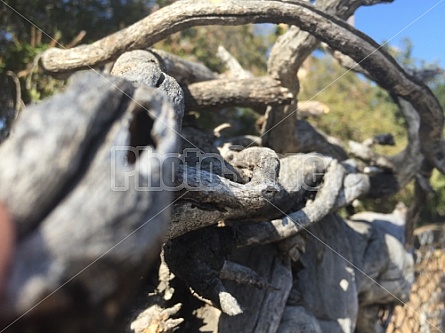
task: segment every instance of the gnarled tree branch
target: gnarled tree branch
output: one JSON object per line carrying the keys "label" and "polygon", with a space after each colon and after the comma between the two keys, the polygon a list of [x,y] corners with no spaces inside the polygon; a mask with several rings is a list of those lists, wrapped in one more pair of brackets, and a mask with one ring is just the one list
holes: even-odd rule
{"label": "gnarled tree branch", "polygon": [[186,110],[199,110],[232,106],[259,107],[266,105],[281,105],[291,103],[293,96],[288,89],[282,87],[278,81],[268,77],[260,78],[234,79],[222,79],[202,82],[184,86]]}
{"label": "gnarled tree branch", "polygon": [[374,73],[374,78],[379,85],[412,103],[421,117],[420,136],[422,152],[440,171],[445,172],[445,148],[442,141],[443,113],[438,101],[427,87],[408,74],[385,52],[371,39],[347,24],[304,3],[285,3],[273,1],[227,1],[215,3],[204,1],[180,1],[162,9],[129,27],[90,45],[77,47],[69,50],[51,49],[42,54],[40,64],[47,72],[54,73],[98,65],[116,57],[125,51],[147,47],[173,33],[191,26],[215,24],[229,25],[270,22],[274,23],[283,22],[296,25],[332,47],[351,57],[366,70]]}

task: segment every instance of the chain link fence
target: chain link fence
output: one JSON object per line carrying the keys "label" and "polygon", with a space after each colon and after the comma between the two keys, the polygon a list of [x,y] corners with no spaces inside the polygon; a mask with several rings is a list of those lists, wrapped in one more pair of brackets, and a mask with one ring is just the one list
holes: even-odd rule
{"label": "chain link fence", "polygon": [[429,225],[418,228],[415,232],[416,240],[416,249],[415,253],[416,261],[415,271],[416,277],[412,290],[409,302],[402,306],[397,306],[388,320],[389,324],[386,333],[434,333],[445,332],[445,309],[444,305],[445,297],[445,234],[443,225]]}

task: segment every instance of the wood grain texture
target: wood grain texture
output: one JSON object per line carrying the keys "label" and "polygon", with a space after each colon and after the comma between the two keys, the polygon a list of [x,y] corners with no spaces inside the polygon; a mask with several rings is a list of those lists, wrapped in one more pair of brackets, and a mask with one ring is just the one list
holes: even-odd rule
{"label": "wood grain texture", "polygon": [[265,278],[270,285],[277,288],[277,290],[263,289],[258,289],[251,286],[238,285],[231,282],[226,282],[226,287],[230,293],[237,296],[240,303],[244,307],[244,312],[236,317],[232,317],[222,314],[219,320],[218,332],[227,332],[254,333],[252,332],[271,333],[276,332],[282,317],[287,297],[291,289],[292,283],[292,279],[291,268],[289,259],[283,256],[272,246],[264,246],[243,249],[234,254],[232,259],[254,270],[261,276]]}
{"label": "wood grain texture", "polygon": [[[3,201],[22,230],[0,311],[3,316],[9,317],[23,313],[44,299],[36,314],[49,312],[76,311],[76,288],[84,290],[86,297],[83,301],[84,306],[96,306],[117,294],[124,299],[138,286],[137,282],[149,263],[157,257],[163,238],[169,227],[168,219],[171,196],[169,192],[142,191],[137,187],[157,179],[162,170],[167,176],[175,171],[161,164],[149,163],[150,153],[145,150],[132,165],[126,158],[133,133],[129,129],[141,112],[151,119],[152,128],[147,128],[152,138],[152,147],[160,156],[177,150],[177,125],[175,112],[166,95],[152,88],[141,86],[136,89],[124,79],[87,72],[74,76],[66,92],[23,112],[28,116],[17,124],[16,131],[2,147],[11,159],[0,166],[2,172],[15,180],[14,191],[9,191],[6,182],[2,182]],[[19,167],[12,168],[12,161],[23,162]],[[41,148],[36,153],[36,145]],[[25,166],[28,172],[23,174]]]}
{"label": "wood grain texture", "polygon": [[[124,94],[133,94],[134,88],[123,80],[113,78],[103,79],[98,74],[90,73],[87,78],[92,80],[95,89],[91,89],[80,76],[73,77],[70,84],[72,88],[63,94],[57,95],[50,101],[26,109],[16,125],[10,139],[0,146],[0,154],[7,157],[1,162],[0,183],[0,200],[4,202],[17,226],[18,238],[22,238],[30,231],[56,206],[65,193],[65,188],[78,177],[83,165],[89,161],[89,149],[94,142],[100,142],[112,123],[122,115],[125,105],[129,100]],[[108,110],[105,112],[92,112],[92,110]],[[98,89],[103,94],[97,94]]]}
{"label": "wood grain texture", "polygon": [[192,84],[184,87],[185,93],[186,110],[206,110],[233,106],[254,108],[266,105],[277,105],[290,104],[294,96],[277,81],[268,77],[260,78],[234,79],[221,79],[201,82]]}

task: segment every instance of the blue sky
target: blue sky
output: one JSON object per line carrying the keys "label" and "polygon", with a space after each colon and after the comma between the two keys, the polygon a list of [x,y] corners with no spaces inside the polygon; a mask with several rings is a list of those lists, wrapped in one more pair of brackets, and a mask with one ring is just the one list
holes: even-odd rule
{"label": "blue sky", "polygon": [[356,28],[362,31],[379,43],[391,39],[389,45],[402,46],[402,39],[408,37],[413,43],[413,54],[414,58],[431,62],[438,61],[441,66],[445,68],[445,0],[396,0],[392,3],[360,8],[356,13],[355,18],[355,24]]}

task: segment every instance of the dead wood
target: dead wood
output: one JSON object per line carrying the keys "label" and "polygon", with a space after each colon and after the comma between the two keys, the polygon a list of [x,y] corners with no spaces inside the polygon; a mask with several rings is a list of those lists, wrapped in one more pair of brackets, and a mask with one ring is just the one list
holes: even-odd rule
{"label": "dead wood", "polygon": [[[143,85],[136,89],[123,79],[88,72],[74,76],[66,92],[38,105],[26,109],[11,136],[0,148],[7,158],[1,164],[1,199],[18,226],[19,240],[1,306],[2,324],[39,304],[38,310],[30,313],[30,319],[57,313],[63,318],[76,313],[76,309],[97,307],[112,302],[120,310],[138,286],[139,276],[146,271],[149,263],[155,258],[169,225],[166,208],[171,198],[170,192],[137,191],[135,187],[159,176],[160,168],[167,174],[173,171],[160,164],[147,165],[150,149],[162,155],[176,151],[177,125],[173,108],[164,94]],[[132,124],[142,121],[149,126],[149,137],[135,144],[149,148],[129,163],[127,157],[133,153],[131,146],[132,140],[139,135]],[[83,290],[85,298],[78,304],[78,290]],[[79,329],[90,321],[78,320]],[[107,320],[114,321],[115,317],[111,316]],[[97,315],[94,320],[103,320]]]}
{"label": "dead wood", "polygon": [[[212,3],[197,1],[181,1],[164,8],[129,27],[90,45],[86,45],[67,50],[51,49],[42,54],[40,61],[42,67],[49,73],[55,73],[99,65],[127,51],[147,47],[173,33],[191,26],[215,24],[229,25],[270,22],[274,23],[283,22],[295,25],[311,34],[331,47],[349,56],[357,62],[366,70],[373,73],[373,77],[379,85],[412,103],[421,118],[419,133],[422,151],[432,164],[445,173],[445,146],[442,141],[443,113],[438,101],[427,87],[408,74],[384,51],[371,39],[340,20],[303,3],[285,3],[273,1],[245,1],[241,3],[234,1],[226,1],[222,3]],[[264,128],[268,131],[282,120],[284,116],[275,119]],[[306,52],[313,48],[314,43],[305,44]],[[286,137],[293,137],[293,130],[285,131]],[[300,50],[299,56],[308,54]],[[342,15],[353,14],[347,10]],[[345,8],[338,6],[336,2],[334,8]],[[354,10],[357,6],[349,6]],[[278,147],[271,146],[278,151]],[[276,79],[283,80],[282,76]],[[285,56],[284,51],[280,56]],[[334,9],[334,13],[339,13]]]}
{"label": "dead wood", "polygon": [[245,70],[234,56],[233,56],[221,45],[219,45],[216,56],[222,60],[228,72],[224,73],[224,77],[225,76],[241,79],[252,78],[253,74],[250,72]]}
{"label": "dead wood", "polygon": [[[312,225],[304,232],[308,234],[306,250],[301,259],[303,265],[297,273],[295,282],[287,303],[293,315],[304,314],[299,321],[293,321],[293,325],[302,325],[288,327],[290,319],[288,314],[283,324],[282,332],[288,332],[292,327],[297,331],[308,325],[316,327],[322,332],[344,332],[358,330],[358,332],[379,332],[372,330],[362,330],[364,323],[356,324],[357,318],[364,318],[359,316],[359,309],[386,303],[396,303],[406,299],[413,277],[412,256],[400,249],[404,246],[400,239],[403,235],[403,217],[398,219],[402,224],[395,223],[391,216],[381,216],[355,218],[347,223],[335,216],[329,215],[318,223]],[[373,328],[378,328],[379,325],[374,315]],[[317,265],[310,264],[316,259],[323,264]],[[330,283],[321,283],[321,281],[330,281]],[[384,285],[384,290],[377,284]]]}
{"label": "dead wood", "polygon": [[266,105],[277,105],[290,104],[294,96],[290,93],[288,89],[282,87],[279,82],[268,77],[261,78],[229,79],[221,79],[196,83],[184,87],[185,95],[185,101],[187,110],[206,110],[214,108],[220,109],[226,107],[235,106],[257,108]]}
{"label": "dead wood", "polygon": [[317,101],[313,101],[311,100],[309,101],[299,101],[297,105],[298,113],[296,114],[300,117],[306,118],[313,117],[319,117],[330,112],[330,111],[329,107],[325,104]]}
{"label": "dead wood", "polygon": [[[27,110],[10,139],[0,146],[0,153],[9,158],[0,165],[0,196],[18,226],[18,246],[1,309],[7,319],[20,315],[43,300],[38,312],[31,312],[31,318],[62,313],[58,318],[80,330],[92,329],[85,322],[113,322],[138,286],[139,282],[165,239],[165,259],[171,271],[198,295],[224,311],[220,318],[212,312],[212,327],[219,325],[219,332],[285,332],[310,327],[319,332],[370,332],[379,328],[373,321],[381,304],[390,305],[406,299],[411,281],[410,258],[403,248],[404,216],[361,214],[345,222],[334,213],[363,195],[376,196],[394,192],[418,174],[422,164],[445,171],[442,137],[443,117],[441,108],[429,89],[403,70],[375,42],[332,15],[345,19],[359,6],[391,1],[317,0],[316,8],[303,2],[259,1],[178,1],[127,28],[94,43],[67,50],[49,49],[40,57],[40,66],[54,76],[116,60],[111,76],[90,73],[74,76],[66,92]],[[385,158],[365,149],[361,159],[391,172],[368,173],[356,163],[346,160],[346,153],[294,113],[298,88],[295,72],[320,40],[347,55],[373,76],[374,80],[393,94],[408,121],[408,146],[401,154]],[[188,27],[211,24],[237,25],[255,22],[286,23],[296,25],[280,38],[271,53],[267,78],[220,79],[205,67],[161,51],[140,51],[173,33]],[[237,106],[261,107],[267,106],[263,144],[273,148],[253,147],[245,149],[230,147],[230,142],[258,142],[256,138],[237,138],[225,141],[218,137],[223,157],[217,154],[216,134],[205,135],[187,128],[179,133],[184,111]],[[181,322],[179,305],[168,304],[165,298],[142,312],[133,330],[172,331]],[[212,154],[198,164],[178,151],[178,135],[200,156],[202,147],[187,138],[196,134]],[[89,310],[76,325],[73,314],[80,304]],[[276,153],[316,151],[325,155],[307,154],[280,156]],[[152,191],[152,186],[166,179],[172,180],[160,191]],[[101,327],[106,332],[118,327]],[[153,155],[161,161],[154,164]]]}
{"label": "dead wood", "polygon": [[218,75],[213,72],[203,64],[187,60],[183,58],[165,51],[156,49],[148,49],[158,60],[162,71],[175,78],[176,81],[181,85],[217,79]]}
{"label": "dead wood", "polygon": [[232,255],[231,259],[251,268],[267,281],[275,289],[265,288],[256,288],[238,284],[231,282],[226,283],[227,290],[232,294],[236,296],[240,303],[244,307],[244,311],[240,316],[232,317],[222,314],[219,321],[218,332],[276,332],[279,325],[286,301],[292,285],[292,278],[290,260],[277,251],[273,246],[263,246],[259,247],[247,248]]}
{"label": "dead wood", "polygon": [[112,75],[120,76],[123,77],[132,83],[135,87],[143,86],[154,87],[166,93],[169,98],[169,101],[173,107],[175,112],[175,119],[173,120],[176,127],[174,128],[181,128],[182,120],[184,113],[184,100],[183,91],[175,79],[161,71],[161,69],[154,60],[152,54],[147,51],[138,50],[136,51],[128,52],[119,57],[115,63],[111,72]]}

